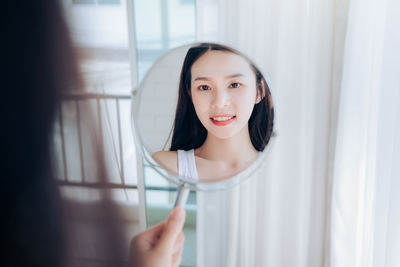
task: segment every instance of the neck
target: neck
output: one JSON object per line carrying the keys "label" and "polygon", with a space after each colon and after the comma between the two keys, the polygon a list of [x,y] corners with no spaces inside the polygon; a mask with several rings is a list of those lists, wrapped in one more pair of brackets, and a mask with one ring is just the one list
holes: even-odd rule
{"label": "neck", "polygon": [[251,142],[249,134],[248,127],[244,127],[239,133],[232,137],[224,139],[218,138],[209,133],[203,145],[196,150],[196,156],[209,160],[216,161],[220,161],[228,163],[243,163],[253,161],[255,160],[258,154],[257,150],[254,147]]}

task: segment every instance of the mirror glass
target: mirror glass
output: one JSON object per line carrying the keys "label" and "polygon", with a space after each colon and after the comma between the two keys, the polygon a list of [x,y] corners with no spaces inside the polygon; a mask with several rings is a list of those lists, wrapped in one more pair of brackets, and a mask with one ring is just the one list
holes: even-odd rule
{"label": "mirror glass", "polygon": [[257,66],[247,57],[237,50],[224,45],[212,43],[195,43],[173,49],[156,61],[147,73],[138,89],[133,91],[132,106],[133,129],[137,146],[147,164],[170,181],[177,183],[185,183],[193,190],[215,190],[232,187],[250,176],[262,162],[272,135],[274,111],[272,99],[268,81]]}

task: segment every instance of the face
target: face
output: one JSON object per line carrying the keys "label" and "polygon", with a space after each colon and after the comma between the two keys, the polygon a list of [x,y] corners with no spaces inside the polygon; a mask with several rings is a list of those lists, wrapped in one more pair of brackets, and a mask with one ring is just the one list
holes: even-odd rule
{"label": "face", "polygon": [[191,67],[191,94],[196,113],[199,119],[208,132],[218,138],[223,139],[232,137],[244,130],[248,130],[248,122],[255,104],[259,102],[259,96],[257,93],[255,72],[251,69],[249,64],[242,56],[226,51],[208,51],[198,59]]}

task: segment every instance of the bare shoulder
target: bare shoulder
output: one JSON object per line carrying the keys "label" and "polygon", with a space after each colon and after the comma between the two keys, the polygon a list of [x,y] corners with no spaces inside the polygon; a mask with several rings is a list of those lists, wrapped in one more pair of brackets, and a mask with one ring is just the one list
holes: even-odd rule
{"label": "bare shoulder", "polygon": [[179,173],[178,172],[177,152],[177,151],[160,151],[153,153],[153,157],[156,162],[169,171],[175,174]]}

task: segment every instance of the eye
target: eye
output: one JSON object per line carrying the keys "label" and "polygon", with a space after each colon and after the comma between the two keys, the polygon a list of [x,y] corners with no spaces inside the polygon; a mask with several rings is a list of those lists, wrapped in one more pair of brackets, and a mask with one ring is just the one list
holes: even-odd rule
{"label": "eye", "polygon": [[198,90],[204,91],[212,89],[207,85],[202,85],[198,87],[200,89]]}
{"label": "eye", "polygon": [[238,88],[242,85],[240,83],[234,82],[236,83],[231,83],[229,87],[230,88]]}

